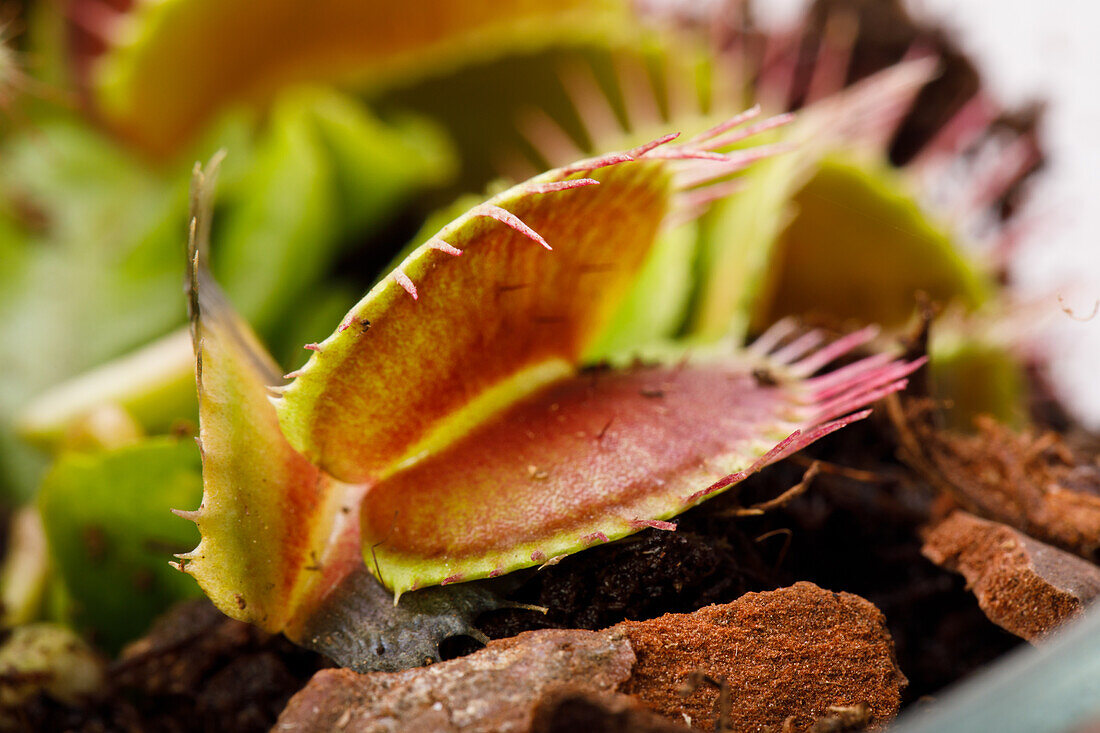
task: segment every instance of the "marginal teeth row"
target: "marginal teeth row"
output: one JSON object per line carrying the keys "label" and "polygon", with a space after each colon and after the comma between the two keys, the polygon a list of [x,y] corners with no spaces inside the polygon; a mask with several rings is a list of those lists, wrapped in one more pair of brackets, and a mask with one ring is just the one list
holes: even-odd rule
{"label": "marginal teeth row", "polygon": [[[470,216],[484,216],[501,222],[547,249],[552,250],[551,245],[536,231],[510,211],[491,203],[485,203],[472,210]],[[582,178],[531,184],[527,191],[531,196],[558,192],[599,184],[595,179]],[[400,265],[392,273],[392,279],[415,300],[420,297],[415,284]],[[457,257],[462,254],[462,250],[437,237],[432,237],[425,246]],[[304,348],[320,350],[314,343]]]}
{"label": "marginal teeth row", "polygon": [[[646,520],[638,519],[632,519],[627,523],[635,529],[652,528],[667,531],[675,531],[677,527],[676,523],[653,519]],[[541,563],[537,569],[540,570],[554,566],[567,557],[567,553],[548,557],[544,551],[533,551],[530,556],[532,561]],[[603,532],[599,531],[584,535],[578,538],[581,543],[589,546],[598,543],[606,543],[610,541],[609,537]],[[457,573],[449,576],[440,581],[439,585],[447,585],[463,581],[468,576],[463,573]],[[497,578],[506,572],[502,565],[498,565],[486,575],[490,578]],[[421,585],[421,579],[414,579],[409,590],[414,590]]]}
{"label": "marginal teeth row", "polygon": [[[781,115],[740,131],[736,131],[726,139],[708,141],[706,136],[728,131],[754,117],[759,109],[746,112],[696,138],[686,146],[662,147],[678,138],[680,133],[670,133],[625,152],[618,152],[584,160],[557,170],[557,176],[565,177],[580,172],[588,172],[644,158],[656,160],[685,161],[696,165],[677,172],[678,188],[688,188],[708,184],[742,169],[753,162],[787,148],[783,146],[762,146],[755,149],[730,153],[717,153],[716,148],[786,123],[792,118],[788,115]],[[494,218],[549,250],[551,246],[542,236],[515,214],[488,201],[473,209],[469,215]],[[713,186],[707,191],[692,191],[688,197],[679,199],[678,212],[692,218],[700,214],[707,204],[732,192],[735,188],[735,182],[724,181]],[[526,195],[540,195],[600,184],[597,180],[586,177],[528,184],[525,190]],[[390,277],[415,300],[420,298],[416,285],[402,267],[396,267]],[[428,247],[456,256],[461,255],[463,251],[436,237],[426,243]],[[552,121],[540,119],[540,126],[553,125]]]}

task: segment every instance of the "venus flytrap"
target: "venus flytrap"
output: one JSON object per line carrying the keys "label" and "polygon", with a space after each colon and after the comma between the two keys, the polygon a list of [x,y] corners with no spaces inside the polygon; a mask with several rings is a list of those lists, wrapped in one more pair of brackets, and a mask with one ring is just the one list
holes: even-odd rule
{"label": "venus flytrap", "polygon": [[[186,178],[152,172],[122,150],[69,120],[45,122],[42,129],[6,140],[7,165],[0,188],[41,212],[45,227],[7,233],[11,210],[0,211],[0,332],[7,341],[26,345],[4,364],[0,399],[0,489],[36,493],[53,565],[40,564],[31,583],[24,574],[0,573],[0,590],[15,611],[39,606],[34,597],[48,575],[52,596],[69,598],[63,618],[113,648],[133,638],[172,603],[196,594],[195,583],[166,567],[171,555],[195,545],[195,528],[168,513],[172,507],[193,505],[201,494],[201,479],[186,446],[171,447],[197,424],[193,353],[187,329],[168,331],[186,318],[178,290],[184,269],[179,257],[178,231],[187,221]],[[217,136],[234,150],[235,167],[224,170],[218,256],[229,292],[254,324],[284,353],[295,334],[283,331],[284,314],[294,312],[311,339],[329,329],[308,327],[318,309],[328,308],[333,297],[344,297],[337,318],[356,300],[322,277],[351,235],[367,235],[399,213],[416,196],[447,178],[454,169],[454,153],[442,131],[427,121],[409,115],[381,120],[343,93],[324,89],[295,89],[279,94],[262,126],[246,125],[240,135],[256,134],[245,146],[233,135]],[[17,470],[23,459],[39,457],[16,437],[47,451],[55,467],[42,478]],[[71,374],[166,332],[161,338],[76,376]]]}
{"label": "venus flytrap", "polygon": [[[342,663],[361,668],[393,668],[437,657],[439,635],[468,627],[473,612],[495,604],[480,585],[463,581],[495,577],[651,527],[673,530],[670,519],[811,442],[867,414],[865,405],[905,386],[907,375],[920,366],[880,354],[815,377],[830,362],[875,337],[869,328],[827,345],[816,331],[792,339],[794,327],[784,323],[741,352],[728,343],[620,368],[584,368],[583,360],[631,287],[666,221],[683,205],[683,180],[699,191],[768,153],[751,149],[724,154],[710,137],[677,145],[670,134],[647,144],[554,169],[477,204],[412,252],[349,312],[329,338],[306,347],[313,352],[305,367],[282,378],[248,327],[233,312],[204,267],[212,189],[209,173],[197,172],[191,232],[191,309],[199,388],[204,494],[199,510],[179,513],[197,522],[203,540],[179,562],[224,612],[325,651]],[[386,611],[378,605],[382,586],[402,600]]]}

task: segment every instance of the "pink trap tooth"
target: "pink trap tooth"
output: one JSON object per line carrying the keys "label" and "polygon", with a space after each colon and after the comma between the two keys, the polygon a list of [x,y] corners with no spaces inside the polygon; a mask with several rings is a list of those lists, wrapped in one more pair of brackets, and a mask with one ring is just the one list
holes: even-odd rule
{"label": "pink trap tooth", "polygon": [[592,185],[599,185],[599,181],[589,178],[581,178],[579,179],[571,179],[563,181],[532,184],[528,187],[528,192],[534,194],[544,194],[574,189]]}
{"label": "pink trap tooth", "polygon": [[666,144],[678,138],[680,133],[670,133],[628,151],[627,154],[635,159],[646,155],[650,153],[661,146]]}
{"label": "pink trap tooth", "polygon": [[552,249],[545,239],[514,214],[498,206],[490,204],[483,204],[475,210],[477,215],[489,217],[498,220],[539,244],[548,250]]}
{"label": "pink trap tooth", "polygon": [[770,327],[749,346],[748,350],[758,355],[762,356],[770,353],[783,339],[797,331],[797,323],[794,318],[786,317],[777,322]]}
{"label": "pink trap tooth", "polygon": [[404,271],[399,268],[394,270],[393,275],[395,282],[403,288],[414,300],[418,300],[418,294],[416,286]]}
{"label": "pink trap tooth", "polygon": [[795,115],[791,113],[783,113],[762,121],[718,139],[710,141],[707,148],[714,149],[727,147],[748,138],[779,127],[787,125],[795,119]]}
{"label": "pink trap tooth", "polygon": [[580,172],[585,172],[592,171],[633,160],[627,153],[617,152],[602,156],[586,159],[560,169],[560,172],[564,175]]}
{"label": "pink trap tooth", "polygon": [[888,353],[878,353],[818,377],[813,377],[806,382],[814,398],[820,400],[844,390],[844,383],[860,374],[883,366],[894,360],[895,356]]}
{"label": "pink trap tooth", "polygon": [[880,329],[873,325],[849,334],[835,341],[791,366],[791,372],[799,376],[807,376],[815,372],[837,358],[871,341],[879,335]]}
{"label": "pink trap tooth", "polygon": [[824,341],[824,334],[819,330],[813,330],[801,336],[789,344],[772,354],[771,359],[776,363],[785,365],[804,356]]}
{"label": "pink trap tooth", "polygon": [[761,105],[757,104],[752,107],[709,129],[697,135],[689,140],[687,144],[695,144],[705,142],[747,122],[753,119],[759,115],[761,111]]}

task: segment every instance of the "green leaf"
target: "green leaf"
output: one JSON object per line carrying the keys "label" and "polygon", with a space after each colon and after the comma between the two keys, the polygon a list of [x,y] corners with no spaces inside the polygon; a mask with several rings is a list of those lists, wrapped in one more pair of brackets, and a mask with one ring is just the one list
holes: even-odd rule
{"label": "green leaf", "polygon": [[989,298],[993,287],[965,257],[956,240],[918,204],[884,162],[863,161],[833,153],[822,161],[811,179],[791,199],[795,214],[773,244],[765,282],[752,307],[752,326],[758,331],[787,315],[816,313],[894,328],[902,327],[912,315],[918,292],[924,292],[934,301],[973,310]]}
{"label": "green leaf", "polygon": [[688,223],[661,234],[629,293],[624,299],[599,340],[585,355],[584,361],[591,363],[623,354],[631,354],[676,335],[685,322],[693,290],[698,237],[697,222]]}
{"label": "green leaf", "polygon": [[[866,173],[861,166],[884,153],[874,145],[881,142],[883,121],[907,105],[935,71],[927,59],[897,64],[802,110],[794,123],[780,133],[780,140],[795,147],[790,153],[763,162],[743,176],[744,190],[717,204],[701,223],[700,280],[689,332],[704,341],[729,336],[741,340],[753,329],[759,332],[776,320],[768,311],[772,307],[803,314],[808,299],[786,289],[782,298],[774,296],[775,285],[792,273],[801,273],[815,282],[813,308],[825,309],[864,273],[857,257],[873,247],[885,257],[894,251],[895,224],[907,225],[915,213],[894,181],[872,186],[868,181],[880,179],[884,167],[871,165]],[[819,201],[821,191],[807,188],[830,153],[858,150],[855,166],[865,184],[863,200],[839,203],[836,209],[851,213],[869,201],[888,209],[889,215],[862,248],[848,255],[849,240],[827,239],[835,220],[814,221],[809,215],[801,225],[807,233],[805,250],[814,248],[816,258],[812,264],[800,249],[796,256],[783,256],[782,234],[799,215],[797,196],[806,189],[807,201]],[[947,268],[954,274],[958,258],[944,260],[937,242],[920,252],[933,259],[932,269]],[[869,305],[862,323],[874,323],[878,313]],[[827,271],[818,270],[823,259],[830,265]],[[910,250],[928,244],[919,238]],[[890,282],[894,286],[904,289],[907,283]]]}
{"label": "green leaf", "polygon": [[126,355],[77,376],[46,391],[21,410],[16,422],[20,437],[45,449],[55,449],[66,441],[74,427],[101,408],[119,408],[148,433],[165,433],[181,421],[197,421],[197,407],[194,396],[193,356],[187,331],[179,330]]}
{"label": "green leaf", "polygon": [[264,132],[255,145],[254,156],[242,178],[231,187],[218,228],[213,267],[239,310],[264,333],[287,315],[287,305],[300,299],[328,270],[346,237],[361,237],[394,218],[411,195],[445,181],[453,172],[454,156],[441,131],[421,118],[408,116],[383,124],[354,99],[325,89],[295,89],[284,92],[275,100]]}
{"label": "green leaf", "polygon": [[936,322],[931,332],[930,355],[930,377],[933,395],[946,401],[944,413],[951,428],[966,431],[974,429],[976,416],[987,415],[1010,427],[1022,428],[1028,424],[1028,381],[1024,367],[1014,349],[992,337],[987,323],[978,318],[960,319],[945,318]]}
{"label": "green leaf", "polygon": [[457,169],[456,152],[444,131],[427,118],[406,113],[387,117],[385,122],[369,114],[366,107],[358,100],[329,90],[307,90],[301,94],[309,105],[321,140],[327,150],[333,169],[340,208],[339,217],[343,233],[359,235],[372,232],[391,219],[411,195],[450,181]]}
{"label": "green leaf", "polygon": [[700,222],[699,279],[696,299],[692,306],[692,321],[690,332],[707,341],[729,335],[741,341],[748,334],[749,315],[765,279],[771,248],[786,219],[786,213],[790,198],[810,164],[806,158],[809,154],[804,148],[798,148],[790,154],[763,161],[745,176],[746,188],[737,195],[718,202]]}
{"label": "green leaf", "polygon": [[101,117],[112,127],[144,149],[160,155],[175,151],[227,105],[242,99],[265,100],[282,87],[304,82],[349,81],[373,88],[450,69],[462,64],[516,50],[534,48],[560,41],[572,42],[611,35],[628,21],[625,4],[615,0],[493,1],[460,2],[421,0],[403,4],[346,0],[324,0],[304,8],[295,2],[267,2],[262,7],[240,0],[168,0],[134,5],[112,37],[119,42],[108,48],[92,70],[92,93]]}
{"label": "green leaf", "polygon": [[220,246],[214,254],[214,266],[240,311],[264,326],[273,323],[281,313],[281,303],[295,299],[327,270],[334,254],[339,235],[336,187],[332,164],[313,124],[312,109],[295,94],[280,99],[271,112],[271,122],[257,147],[255,159],[230,201],[219,237]]}
{"label": "green leaf", "polygon": [[112,651],[141,633],[156,616],[174,602],[198,594],[194,581],[169,566],[172,555],[194,546],[198,535],[193,525],[171,514],[172,507],[194,505],[201,498],[202,482],[198,451],[190,440],[157,438],[115,450],[96,453],[68,453],[61,456],[45,478],[37,501],[54,564],[72,600],[73,621]]}
{"label": "green leaf", "polygon": [[185,220],[185,191],[163,176],[151,172],[104,139],[69,120],[59,119],[44,123],[38,131],[9,139],[0,153],[6,162],[0,174],[0,196],[5,204],[0,219],[0,253],[15,255],[0,271],[0,340],[11,346],[0,366],[0,480],[7,491],[26,498],[37,484],[40,460],[20,447],[12,431],[15,413],[32,397],[54,384],[160,335],[182,321],[183,311],[177,293],[183,270],[179,262],[179,227]]}

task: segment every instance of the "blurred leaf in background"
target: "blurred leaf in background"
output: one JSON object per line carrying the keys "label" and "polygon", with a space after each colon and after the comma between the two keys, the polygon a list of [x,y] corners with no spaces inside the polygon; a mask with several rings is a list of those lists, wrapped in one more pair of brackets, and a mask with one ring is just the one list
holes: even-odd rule
{"label": "blurred leaf in background", "polygon": [[[185,175],[157,174],[107,140],[73,121],[47,128],[48,138],[31,135],[13,141],[14,153],[0,180],[9,203],[4,251],[11,250],[16,266],[6,270],[0,309],[0,339],[21,346],[0,369],[0,413],[4,418],[3,474],[8,492],[22,498],[33,492],[39,461],[14,439],[10,427],[16,411],[45,388],[160,336],[184,320],[182,290]],[[351,99],[329,90],[294,90],[280,98],[253,145],[237,145],[217,258],[235,301],[274,337],[289,308],[309,308],[307,295],[327,275],[341,246],[352,246],[389,220],[413,194],[448,180],[455,161],[444,134],[428,122],[406,116],[392,125],[379,121]],[[188,340],[173,337],[155,356],[159,363],[132,364],[114,377],[51,395],[47,407],[36,403],[24,419],[25,431],[39,443],[55,444],[64,437],[64,426],[101,399],[137,403],[144,395],[120,396],[161,365],[173,372],[158,382],[156,415],[144,428],[163,431],[174,419],[194,417],[193,368]],[[221,140],[240,132],[227,122]]]}
{"label": "blurred leaf in background", "polygon": [[55,565],[68,593],[72,623],[112,652],[147,626],[155,616],[176,600],[202,595],[193,580],[168,565],[174,554],[191,549],[199,541],[195,525],[172,514],[170,508],[196,506],[203,496],[199,451],[192,440],[160,437],[112,450],[63,454],[45,478],[37,501]]}
{"label": "blurred leaf in background", "polygon": [[287,91],[271,108],[266,133],[259,140],[245,176],[229,188],[221,204],[225,213],[217,234],[214,266],[236,306],[268,336],[277,323],[282,329],[287,315],[313,285],[328,274],[341,245],[368,237],[396,215],[412,195],[448,181],[456,170],[455,155],[443,130],[422,118],[405,115],[388,124],[374,117],[362,103],[333,90],[314,88]]}
{"label": "blurred leaf in background", "polygon": [[2,250],[6,257],[0,301],[0,343],[5,344],[5,357],[0,363],[0,481],[6,494],[24,499],[33,491],[42,461],[16,442],[12,426],[15,412],[31,397],[48,386],[155,338],[183,320],[184,310],[180,290],[183,272],[179,234],[185,220],[186,190],[179,182],[145,169],[140,162],[97,133],[73,120],[58,119],[43,124],[38,130],[6,140],[0,154],[5,163],[0,172]]}
{"label": "blurred leaf in background", "polygon": [[559,43],[574,44],[615,35],[629,24],[629,4],[620,0],[415,0],[403,3],[321,0],[306,5],[286,0],[258,4],[244,0],[169,0],[138,3],[120,16],[102,18],[95,29],[106,42],[88,63],[87,85],[96,110],[109,126],[141,149],[162,156],[176,152],[224,110],[243,101],[265,104],[280,88],[302,83],[337,82],[368,90],[400,85],[425,76],[440,76],[471,62]]}

